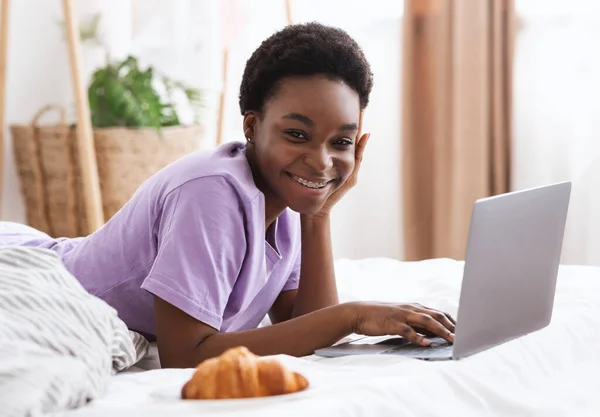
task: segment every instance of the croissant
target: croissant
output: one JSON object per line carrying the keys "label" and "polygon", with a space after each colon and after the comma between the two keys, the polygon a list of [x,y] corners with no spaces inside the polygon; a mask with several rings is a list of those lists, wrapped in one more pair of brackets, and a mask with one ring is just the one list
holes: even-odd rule
{"label": "croissant", "polygon": [[303,376],[288,369],[275,359],[267,358],[262,358],[254,354],[244,347],[236,347],[228,350],[217,357],[209,359],[198,365],[191,379],[183,386],[181,395],[183,399],[228,399],[262,397],[294,393],[308,388],[308,380]]}

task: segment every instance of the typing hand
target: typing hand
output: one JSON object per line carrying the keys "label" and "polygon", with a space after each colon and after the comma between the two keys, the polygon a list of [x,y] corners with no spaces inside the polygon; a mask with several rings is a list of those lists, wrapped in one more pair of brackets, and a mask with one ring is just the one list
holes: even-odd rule
{"label": "typing hand", "polygon": [[427,337],[439,337],[450,343],[454,342],[455,321],[449,314],[417,304],[399,304],[363,302],[350,303],[353,315],[353,333],[371,336],[380,336],[395,335],[400,336],[412,343],[423,346],[428,346],[432,343]]}

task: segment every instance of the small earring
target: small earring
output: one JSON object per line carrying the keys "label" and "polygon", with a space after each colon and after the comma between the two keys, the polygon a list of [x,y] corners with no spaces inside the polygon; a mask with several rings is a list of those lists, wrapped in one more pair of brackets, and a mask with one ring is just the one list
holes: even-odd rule
{"label": "small earring", "polygon": [[248,143],[253,143],[251,136],[252,130],[249,128],[244,131],[244,132],[246,139]]}

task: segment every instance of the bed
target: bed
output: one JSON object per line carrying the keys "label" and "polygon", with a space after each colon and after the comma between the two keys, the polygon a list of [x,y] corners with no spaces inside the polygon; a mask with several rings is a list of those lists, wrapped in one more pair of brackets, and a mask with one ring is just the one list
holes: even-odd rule
{"label": "bed", "polygon": [[[398,416],[591,416],[600,415],[600,317],[600,268],[588,266],[564,266],[560,268],[553,320],[545,329],[457,362],[426,362],[394,356],[359,356],[329,359],[312,356],[301,358],[278,356],[289,367],[302,373],[309,379],[311,386],[307,391],[282,397],[225,401],[186,401],[178,399],[181,387],[194,372],[190,369],[174,370],[156,369],[157,355],[155,347],[151,348],[149,355],[133,367],[114,376],[105,396],[85,406],[61,415],[72,417],[108,416],[115,417],[129,417],[133,415],[156,416],[367,416],[391,415]],[[389,259],[362,259],[336,261],[336,272],[341,300],[374,299],[385,301],[415,301],[456,314],[463,263],[448,259],[437,259],[419,262],[401,262]]]}

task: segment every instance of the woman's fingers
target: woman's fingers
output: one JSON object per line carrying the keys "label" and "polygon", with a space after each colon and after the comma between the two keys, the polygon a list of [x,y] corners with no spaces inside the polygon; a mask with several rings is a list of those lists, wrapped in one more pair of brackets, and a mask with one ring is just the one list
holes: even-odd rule
{"label": "woman's fingers", "polygon": [[453,325],[456,326],[456,320],[450,315],[451,314],[445,313],[444,314]]}
{"label": "woman's fingers", "polygon": [[450,343],[454,343],[454,336],[453,332],[444,325],[428,314],[422,313],[412,313],[407,317],[406,322],[408,325],[420,328],[427,330],[433,334],[444,339]]}
{"label": "woman's fingers", "polygon": [[425,309],[424,313],[428,314],[436,320],[447,328],[450,332],[455,333],[455,323],[451,317],[445,313],[436,310],[430,309]]}
{"label": "woman's fingers", "polygon": [[356,135],[357,140],[360,140],[362,136],[362,129],[364,113],[364,110],[360,112],[358,125],[357,130],[357,137]]}
{"label": "woman's fingers", "polygon": [[[455,330],[456,322],[454,318],[449,314],[442,311],[427,307],[420,304],[413,304],[416,311],[422,312],[430,315],[439,321],[445,323],[446,327],[450,329],[453,333]],[[449,321],[450,324],[451,322],[451,326],[447,325]]]}
{"label": "woman's fingers", "polygon": [[358,180],[358,175],[362,161],[363,156],[365,148],[367,144],[370,134],[365,134],[361,139],[356,145],[355,158],[355,164],[354,169],[350,176],[347,180],[345,185],[348,187],[353,187],[357,184]]}
{"label": "woman's fingers", "polygon": [[355,154],[355,158],[358,165],[361,161],[362,162],[364,151],[368,142],[370,138],[370,133],[367,133],[362,136],[357,144],[357,148]]}
{"label": "woman's fingers", "polygon": [[422,335],[417,333],[411,326],[404,324],[401,329],[400,334],[403,338],[414,344],[422,346],[428,346],[432,343]]}
{"label": "woman's fingers", "polygon": [[372,303],[352,303],[356,310],[356,322],[353,328],[353,332],[370,336],[387,335],[397,335],[403,337],[412,343],[425,346],[430,344],[428,337],[439,337],[450,343],[454,343],[454,337],[455,325],[450,316],[443,312],[414,304]]}

